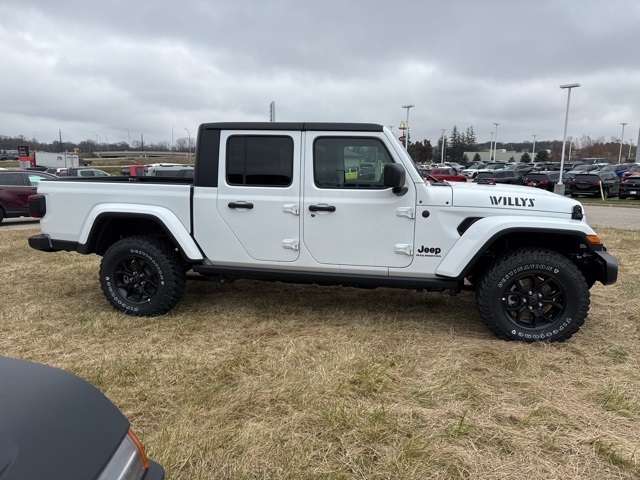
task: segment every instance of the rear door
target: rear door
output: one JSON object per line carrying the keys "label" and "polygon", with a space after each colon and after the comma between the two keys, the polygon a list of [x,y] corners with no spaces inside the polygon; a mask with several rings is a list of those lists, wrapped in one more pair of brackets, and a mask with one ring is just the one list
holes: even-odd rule
{"label": "rear door", "polygon": [[10,214],[21,214],[28,211],[28,196],[35,192],[36,188],[27,185],[27,175],[23,172],[16,171],[14,172],[4,172],[0,173],[0,207]]}
{"label": "rear door", "polygon": [[[220,139],[220,163],[216,207],[217,213],[229,230],[240,248],[236,248],[228,242],[224,247],[225,261],[240,262],[252,260],[271,262],[292,262],[299,258],[300,238],[300,170],[301,132],[274,131],[222,131]],[[200,241],[208,258],[216,258],[220,256],[219,248],[207,250],[208,241],[205,235]],[[218,238],[223,238],[223,232],[219,229],[213,234]],[[206,221],[199,214],[198,222]]]}

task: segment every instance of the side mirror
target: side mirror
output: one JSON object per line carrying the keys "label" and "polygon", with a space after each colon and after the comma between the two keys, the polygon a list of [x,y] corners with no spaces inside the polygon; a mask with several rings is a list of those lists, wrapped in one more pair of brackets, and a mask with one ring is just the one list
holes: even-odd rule
{"label": "side mirror", "polygon": [[402,196],[408,192],[408,187],[405,186],[406,172],[403,166],[397,163],[385,163],[383,174],[384,176],[384,186],[388,188],[392,188],[395,195]]}

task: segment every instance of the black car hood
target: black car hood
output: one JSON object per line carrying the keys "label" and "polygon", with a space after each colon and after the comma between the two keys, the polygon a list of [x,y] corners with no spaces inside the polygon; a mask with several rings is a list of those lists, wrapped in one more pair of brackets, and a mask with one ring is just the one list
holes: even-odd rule
{"label": "black car hood", "polygon": [[66,371],[36,363],[4,357],[0,357],[0,480],[86,480],[95,479],[120,444],[129,427],[129,422],[117,408],[98,390],[89,383]]}

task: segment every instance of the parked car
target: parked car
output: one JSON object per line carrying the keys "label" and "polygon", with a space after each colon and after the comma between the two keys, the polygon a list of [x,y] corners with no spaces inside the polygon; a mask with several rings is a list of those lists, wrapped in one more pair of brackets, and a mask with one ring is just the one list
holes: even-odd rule
{"label": "parked car", "polygon": [[473,180],[473,182],[480,183],[498,183],[518,185],[524,185],[523,176],[516,172],[515,171],[503,169],[492,172],[483,172],[479,173]]}
{"label": "parked car", "polygon": [[84,380],[64,370],[29,361],[5,357],[0,357],[1,410],[0,415],[0,479],[5,480],[46,479],[80,480],[101,479],[160,480],[164,478],[164,470],[160,465],[147,459],[142,446],[131,430],[129,422],[116,406],[96,388]]}
{"label": "parked car", "polygon": [[144,176],[144,165],[131,165],[127,166],[122,166],[120,172],[120,176],[135,177],[140,176]]}
{"label": "parked car", "polygon": [[555,162],[537,162],[534,167],[535,172],[536,171],[552,171],[559,170],[559,168],[560,164]]}
{"label": "parked car", "polygon": [[468,178],[474,178],[478,171],[483,169],[486,167],[487,163],[476,163],[478,164],[473,164],[466,168],[461,172],[464,175]]}
{"label": "parked car", "polygon": [[443,168],[447,167],[453,169],[456,173],[460,173],[465,167],[462,165],[456,162],[446,162],[442,164],[441,164],[437,167],[442,168]]}
{"label": "parked car", "polygon": [[533,164],[531,163],[515,162],[517,163],[510,163],[505,166],[503,170],[514,171],[524,176],[528,173],[533,170]]}
{"label": "parked car", "polygon": [[545,190],[553,192],[555,189],[555,185],[559,182],[560,176],[560,171],[546,171],[544,172],[530,172],[524,179],[524,184],[528,186],[545,189]]}
{"label": "parked car", "polygon": [[439,180],[454,181],[459,182],[457,181],[466,182],[467,178],[465,175],[458,173],[452,168],[433,168],[424,170],[423,176],[429,175]]}
{"label": "parked car", "polygon": [[597,166],[590,164],[582,163],[578,165],[575,165],[573,168],[566,172],[566,176],[570,178],[569,179],[573,178],[576,174],[585,173],[593,170],[597,170]]}
{"label": "parked car", "polygon": [[66,176],[83,177],[102,177],[109,176],[111,175],[99,169],[91,168],[68,168]]}
{"label": "parked car", "polygon": [[[144,166],[144,175],[147,176],[182,177],[193,177],[193,165],[162,163],[157,163],[155,164],[149,164]],[[358,172],[358,178],[363,178],[363,176],[374,178],[373,163],[363,162],[360,165]]]}
{"label": "parked car", "polygon": [[603,165],[598,168],[598,172],[610,172],[615,173],[620,178],[625,172],[629,170],[629,164],[606,164],[608,165]]}
{"label": "parked car", "polygon": [[503,169],[509,164],[502,162],[493,162],[485,165],[485,167],[481,169],[478,169],[478,173],[483,172],[499,170]]}
{"label": "parked car", "polygon": [[640,174],[640,164],[631,164],[626,172],[623,173],[621,177],[623,180],[633,175]]}
{"label": "parked car", "polygon": [[46,179],[55,180],[55,176],[43,172],[19,170],[20,169],[6,169],[0,171],[0,223],[5,218],[15,218],[29,215],[28,196],[37,193],[37,186],[39,182]]}
{"label": "parked car", "polygon": [[68,168],[64,167],[60,168],[61,167],[50,167],[43,170],[47,173],[57,176],[67,176],[68,174]]}
{"label": "parked car", "polygon": [[622,180],[620,184],[619,199],[626,199],[627,197],[631,197],[640,198],[640,174],[636,174],[628,177]]}
{"label": "parked car", "polygon": [[593,172],[579,174],[569,181],[569,189],[572,197],[576,197],[580,195],[587,195],[597,197],[601,195],[601,187],[605,198],[618,195],[620,190],[620,179],[614,172],[591,171]]}

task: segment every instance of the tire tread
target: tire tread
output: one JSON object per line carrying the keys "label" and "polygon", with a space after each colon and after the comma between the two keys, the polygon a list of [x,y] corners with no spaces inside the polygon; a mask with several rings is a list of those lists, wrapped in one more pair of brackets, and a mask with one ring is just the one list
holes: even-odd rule
{"label": "tire tread", "polygon": [[507,253],[497,259],[482,277],[477,289],[477,305],[482,319],[491,332],[501,339],[510,340],[537,341],[533,339],[521,339],[513,336],[506,332],[493,313],[491,298],[491,286],[500,280],[506,270],[510,270],[526,262],[535,261],[551,263],[568,270],[576,282],[576,286],[583,300],[579,302],[579,306],[573,322],[565,330],[545,341],[552,342],[564,342],[577,332],[584,323],[590,306],[590,298],[588,285],[582,273],[568,258],[552,250],[541,248],[521,248]]}
{"label": "tire tread", "polygon": [[[168,312],[179,302],[184,293],[186,286],[186,271],[182,259],[169,242],[161,238],[145,235],[126,237],[113,244],[106,252],[101,262],[99,275],[102,291],[109,302],[115,309],[134,316],[159,316]],[[127,249],[133,247],[148,250],[151,255],[159,259],[165,271],[166,284],[170,284],[167,293],[159,304],[151,311],[134,311],[122,309],[118,304],[114,302],[103,279],[107,274],[106,269],[111,257],[118,254],[119,249]]]}

